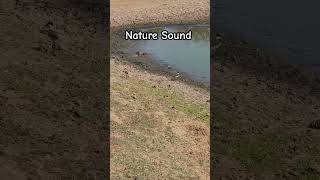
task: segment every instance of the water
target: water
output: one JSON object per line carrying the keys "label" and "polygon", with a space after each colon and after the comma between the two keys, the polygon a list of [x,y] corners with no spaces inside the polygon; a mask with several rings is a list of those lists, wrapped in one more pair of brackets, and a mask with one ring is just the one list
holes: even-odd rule
{"label": "water", "polygon": [[140,51],[145,52],[149,54],[157,61],[173,68],[180,72],[187,74],[190,78],[199,82],[209,83],[210,79],[210,56],[209,31],[210,33],[209,26],[204,25],[192,26],[170,26],[144,29],[141,31],[147,31],[158,32],[159,36],[160,37],[161,31],[166,30],[170,32],[186,32],[190,30],[192,31],[192,40],[163,40],[160,38],[157,40],[148,40],[138,41],[137,47],[138,47]]}

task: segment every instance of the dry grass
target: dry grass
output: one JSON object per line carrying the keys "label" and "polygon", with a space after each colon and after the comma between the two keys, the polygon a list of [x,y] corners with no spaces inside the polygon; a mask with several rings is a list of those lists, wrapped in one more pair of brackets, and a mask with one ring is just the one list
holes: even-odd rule
{"label": "dry grass", "polygon": [[[188,99],[183,96],[205,96],[198,90],[189,88],[189,93],[182,93],[173,86],[168,87],[168,83],[184,86],[182,83],[170,81],[164,77],[141,71],[129,65],[125,65],[117,61],[112,63],[111,78],[111,152],[111,169],[112,179],[123,179],[136,177],[140,179],[209,179],[209,103],[200,99]],[[205,94],[208,98],[209,93]]]}

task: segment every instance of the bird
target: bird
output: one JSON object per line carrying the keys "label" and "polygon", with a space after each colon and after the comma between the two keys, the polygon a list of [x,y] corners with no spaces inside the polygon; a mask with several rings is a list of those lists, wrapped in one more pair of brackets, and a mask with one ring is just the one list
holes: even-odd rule
{"label": "bird", "polygon": [[180,77],[180,73],[178,72],[177,71],[175,78],[179,78]]}

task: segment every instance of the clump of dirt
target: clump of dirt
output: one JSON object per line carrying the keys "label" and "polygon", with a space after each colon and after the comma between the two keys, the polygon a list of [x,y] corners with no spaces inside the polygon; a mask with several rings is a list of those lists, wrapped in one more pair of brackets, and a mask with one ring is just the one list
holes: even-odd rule
{"label": "clump of dirt", "polygon": [[320,120],[318,120],[320,119],[316,120],[310,123],[309,127],[313,129],[320,129]]}

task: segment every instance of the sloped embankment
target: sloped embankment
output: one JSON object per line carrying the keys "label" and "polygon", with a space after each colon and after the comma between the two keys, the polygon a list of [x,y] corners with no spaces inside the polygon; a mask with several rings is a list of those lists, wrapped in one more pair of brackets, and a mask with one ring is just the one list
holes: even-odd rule
{"label": "sloped embankment", "polygon": [[130,64],[125,64],[117,57],[113,57],[111,65],[111,155],[111,177],[114,179],[130,179],[134,178],[151,179],[159,178],[164,179],[190,179],[195,178],[208,179],[209,173],[209,107],[208,94],[205,90],[193,88],[183,83],[174,81],[167,77],[149,73],[148,71],[137,68]]}
{"label": "sloped embankment", "polygon": [[185,83],[179,78],[159,72],[159,67],[153,66],[152,60],[142,56],[136,57],[132,54],[121,51],[121,48],[126,48],[130,43],[123,45],[118,40],[118,35],[115,31],[119,32],[124,27],[134,27],[142,24],[153,25],[202,21],[207,21],[209,16],[209,0],[195,1],[186,0],[180,1],[173,0],[159,1],[148,1],[140,0],[136,1],[114,0],[111,4],[111,23],[113,34],[111,34],[111,179],[210,179],[209,152],[210,143],[209,114],[209,90]]}

